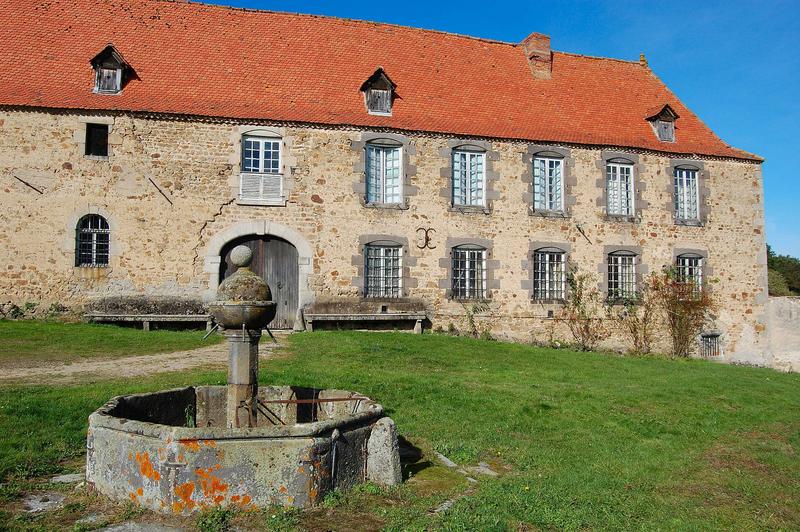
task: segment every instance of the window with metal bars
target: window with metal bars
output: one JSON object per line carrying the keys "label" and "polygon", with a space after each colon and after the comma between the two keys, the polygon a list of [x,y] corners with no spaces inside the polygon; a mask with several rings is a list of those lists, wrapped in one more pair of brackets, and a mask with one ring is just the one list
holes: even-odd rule
{"label": "window with metal bars", "polygon": [[720,342],[720,333],[703,333],[700,338],[701,354],[704,357],[715,357],[721,355]]}
{"label": "window with metal bars", "polygon": [[370,244],[365,247],[365,297],[397,298],[402,296],[402,247],[395,245]]}
{"label": "window with metal bars", "polygon": [[452,295],[454,299],[486,299],[486,249],[475,246],[460,246],[452,248]]}
{"label": "window with metal bars", "polygon": [[281,171],[281,146],[282,140],[278,138],[251,136],[243,136],[242,141],[242,171],[240,177],[240,187],[239,198],[245,200],[268,200],[279,201],[283,199],[283,177]]}
{"label": "window with metal bars", "polygon": [[678,221],[699,221],[699,200],[698,171],[695,169],[677,167],[674,171],[674,194],[675,216]]}
{"label": "window with metal bars", "polygon": [[485,153],[481,152],[462,150],[454,150],[452,154],[453,181],[452,186],[452,201],[454,206],[485,206]]}
{"label": "window with metal bars", "polygon": [[398,204],[402,202],[402,150],[401,146],[382,145],[374,143],[368,143],[366,147],[366,202],[371,203]]}
{"label": "window with metal bars", "polygon": [[637,295],[636,261],[637,257],[634,253],[623,251],[610,253],[608,256],[608,299],[612,301],[621,301],[634,300]]}
{"label": "window with metal bars", "polygon": [[110,231],[108,223],[102,216],[95,214],[90,214],[81,218],[78,223],[76,229],[76,247],[75,260],[76,266],[93,267],[101,267],[109,265],[110,235]]}
{"label": "window with metal bars", "polygon": [[555,248],[543,248],[535,251],[533,255],[534,268],[533,291],[533,299],[539,301],[560,301],[566,299],[566,253],[562,250]]}
{"label": "window with metal bars", "polygon": [[619,162],[611,161],[606,164],[607,208],[607,213],[610,215],[633,216],[634,212],[634,184],[633,165],[626,162]]}
{"label": "window with metal bars", "polygon": [[703,284],[703,260],[702,256],[695,254],[681,254],[676,259],[676,275],[678,282],[683,283],[687,286],[687,291],[689,291],[693,297],[699,296],[702,290]]}
{"label": "window with metal bars", "polygon": [[563,195],[563,160],[559,158],[539,157],[535,157],[533,161],[533,189],[534,197],[533,199],[534,211],[564,212]]}

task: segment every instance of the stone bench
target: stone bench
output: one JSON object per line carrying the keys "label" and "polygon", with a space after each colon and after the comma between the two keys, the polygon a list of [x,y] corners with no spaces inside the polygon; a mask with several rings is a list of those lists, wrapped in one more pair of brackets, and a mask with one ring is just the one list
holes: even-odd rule
{"label": "stone bench", "polygon": [[121,314],[99,313],[88,313],[83,316],[89,323],[118,323],[122,322],[135,323],[141,322],[143,331],[149,331],[151,322],[160,322],[173,323],[177,322],[190,323],[205,323],[207,332],[211,330],[213,325],[213,321],[211,316],[207,314]]}
{"label": "stone bench", "polygon": [[304,315],[307,331],[313,331],[314,326],[314,322],[368,322],[372,323],[377,322],[414,322],[414,334],[421,334],[423,329],[423,321],[427,319],[426,313],[404,312],[387,312],[385,313],[341,313],[335,314],[331,313],[321,314],[312,313]]}

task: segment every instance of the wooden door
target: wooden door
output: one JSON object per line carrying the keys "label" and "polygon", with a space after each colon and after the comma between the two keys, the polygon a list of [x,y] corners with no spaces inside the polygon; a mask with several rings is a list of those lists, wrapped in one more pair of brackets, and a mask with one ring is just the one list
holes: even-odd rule
{"label": "wooden door", "polygon": [[223,248],[222,253],[224,260],[221,265],[220,280],[224,279],[233,273],[235,269],[230,260],[230,252],[236,245],[247,245],[253,252],[252,271],[262,277],[270,287],[272,298],[277,304],[276,318],[269,325],[269,329],[291,329],[294,324],[299,302],[299,284],[298,253],[296,248],[290,243],[282,239],[269,236],[254,236],[240,238],[230,242]]}

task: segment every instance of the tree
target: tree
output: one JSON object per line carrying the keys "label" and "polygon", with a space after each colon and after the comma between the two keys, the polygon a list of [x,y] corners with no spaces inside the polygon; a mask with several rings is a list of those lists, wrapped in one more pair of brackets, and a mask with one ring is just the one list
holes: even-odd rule
{"label": "tree", "polygon": [[[779,273],[784,279],[790,293],[785,295],[800,295],[800,259],[786,255],[777,255],[771,247],[767,244],[768,266],[769,270]],[[781,295],[779,294],[774,294],[770,291],[770,295]],[[781,283],[778,279],[776,283]],[[771,281],[770,286],[773,286]],[[781,286],[779,284],[775,287]]]}

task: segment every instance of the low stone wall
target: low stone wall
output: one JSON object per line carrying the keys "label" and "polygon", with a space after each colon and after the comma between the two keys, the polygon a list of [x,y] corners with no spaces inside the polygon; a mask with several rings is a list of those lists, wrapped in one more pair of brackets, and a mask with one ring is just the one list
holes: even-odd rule
{"label": "low stone wall", "polygon": [[800,372],[800,297],[771,297],[768,302],[768,326],[770,349],[772,360],[771,366],[778,370]]}

